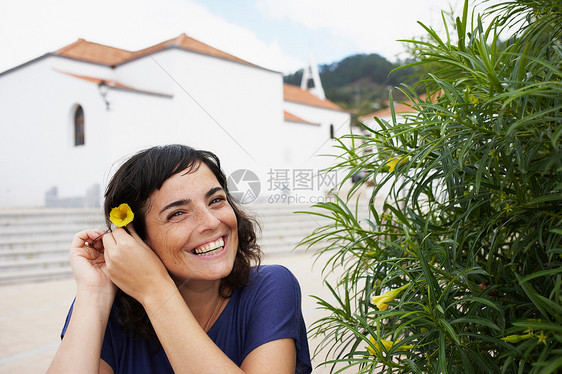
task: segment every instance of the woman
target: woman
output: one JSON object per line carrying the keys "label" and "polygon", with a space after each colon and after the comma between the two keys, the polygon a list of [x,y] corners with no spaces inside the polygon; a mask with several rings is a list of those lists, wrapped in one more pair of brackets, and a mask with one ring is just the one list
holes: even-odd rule
{"label": "woman", "polygon": [[104,205],[106,218],[112,208],[124,203],[129,204],[135,214],[133,222],[123,228],[116,228],[107,233],[95,230],[79,232],[74,238],[70,254],[70,262],[77,285],[77,294],[63,331],[63,339],[48,372],[86,373],[309,373],[311,369],[305,326],[300,308],[300,291],[297,281],[288,270],[280,266],[251,267],[252,262],[259,264],[260,252],[254,229],[254,222],[237,207],[228,193],[226,179],[214,154],[179,145],[150,148],[137,154],[124,163],[115,174],[108,186]]}

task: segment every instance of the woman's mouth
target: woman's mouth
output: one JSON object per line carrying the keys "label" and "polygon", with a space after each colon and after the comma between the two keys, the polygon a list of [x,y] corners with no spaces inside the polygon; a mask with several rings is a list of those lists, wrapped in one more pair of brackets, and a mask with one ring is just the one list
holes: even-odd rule
{"label": "woman's mouth", "polygon": [[192,250],[191,252],[196,255],[201,256],[209,256],[217,253],[221,251],[224,247],[224,241],[222,237],[220,237],[220,238],[212,242],[207,243],[203,245]]}

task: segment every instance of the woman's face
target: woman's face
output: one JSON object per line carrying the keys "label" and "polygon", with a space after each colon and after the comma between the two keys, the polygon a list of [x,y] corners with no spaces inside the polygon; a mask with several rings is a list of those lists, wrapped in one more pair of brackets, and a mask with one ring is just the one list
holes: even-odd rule
{"label": "woman's face", "polygon": [[226,199],[226,194],[213,173],[204,163],[200,163],[198,169],[189,173],[180,172],[167,179],[159,190],[157,190],[150,196],[146,215],[147,243],[160,258],[176,282],[188,280],[216,280],[224,278],[231,272],[237,251],[238,243],[237,221],[233,210]]}

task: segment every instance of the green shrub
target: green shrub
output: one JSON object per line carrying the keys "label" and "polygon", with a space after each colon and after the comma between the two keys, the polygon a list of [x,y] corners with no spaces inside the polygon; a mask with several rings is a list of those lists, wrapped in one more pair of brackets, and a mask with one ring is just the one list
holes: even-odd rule
{"label": "green shrub", "polygon": [[[337,284],[329,285],[336,302],[318,299],[318,305],[329,313],[312,325],[311,334],[322,339],[319,347],[329,354],[325,362],[335,371],[406,373],[562,373],[562,6],[559,0],[519,0],[488,7],[484,15],[490,26],[484,27],[480,16],[471,16],[467,0],[462,17],[456,19],[454,40],[447,31],[444,38],[425,26],[430,38],[424,42],[415,41],[417,64],[430,64],[436,71],[420,80],[428,95],[423,100],[413,86],[400,88],[412,101],[416,111],[400,120],[383,121],[376,118],[377,126],[365,127],[364,134],[351,134],[340,141],[341,154],[334,169],[346,171],[347,179],[361,171],[366,174],[346,196],[335,203],[318,204],[316,213],[330,220],[301,242],[305,245],[323,243],[318,255],[328,256],[327,269],[343,272]],[[366,219],[361,209],[349,208],[365,185],[374,183]],[[375,207],[375,196],[388,191],[382,210]],[[500,34],[510,32],[509,39],[500,40]],[[396,293],[381,301],[387,291]]]}

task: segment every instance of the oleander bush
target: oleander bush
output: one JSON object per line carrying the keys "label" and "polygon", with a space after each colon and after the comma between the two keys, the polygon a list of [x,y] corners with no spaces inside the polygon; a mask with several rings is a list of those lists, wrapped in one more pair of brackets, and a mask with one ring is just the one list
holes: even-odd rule
{"label": "oleander bush", "polygon": [[[359,174],[363,178],[337,202],[317,204],[313,213],[329,219],[300,244],[322,246],[315,254],[326,257],[326,272],[342,273],[337,282],[328,285],[334,298],[318,300],[318,304],[327,314],[311,326],[310,333],[321,341],[320,348],[333,372],[422,373],[562,373],[562,5],[559,0],[514,0],[487,6],[480,16],[465,3],[463,14],[439,36],[433,29],[423,26],[429,37],[420,42],[412,40],[418,65],[431,65],[433,71],[413,87],[404,86],[399,89],[413,102],[414,113],[387,121],[376,119],[376,125],[341,138],[335,170],[344,171],[348,179]],[[368,213],[354,206],[359,194],[369,193]],[[382,208],[375,204],[375,197],[385,193]]]}

